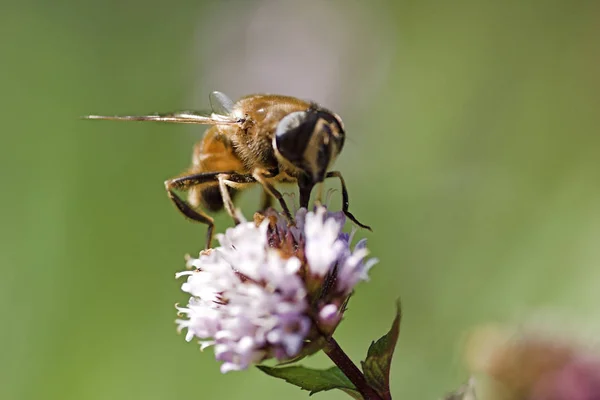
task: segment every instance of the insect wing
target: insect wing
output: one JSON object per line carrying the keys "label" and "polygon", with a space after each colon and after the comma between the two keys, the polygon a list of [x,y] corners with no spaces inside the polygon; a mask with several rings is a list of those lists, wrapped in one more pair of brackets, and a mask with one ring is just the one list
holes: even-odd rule
{"label": "insect wing", "polygon": [[234,107],[234,103],[228,96],[221,92],[215,91],[210,93],[209,98],[211,108],[214,114],[227,116],[232,114]]}
{"label": "insect wing", "polygon": [[133,116],[112,116],[90,115],[85,116],[86,119],[109,120],[134,121],[146,121],[165,122],[189,124],[229,125],[233,125],[239,123],[236,119],[228,115],[218,114],[213,112],[206,113],[194,111],[185,111],[170,113]]}

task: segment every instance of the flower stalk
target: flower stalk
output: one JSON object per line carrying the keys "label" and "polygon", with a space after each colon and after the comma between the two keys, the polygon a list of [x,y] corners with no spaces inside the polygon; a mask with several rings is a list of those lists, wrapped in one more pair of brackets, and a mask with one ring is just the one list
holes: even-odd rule
{"label": "flower stalk", "polygon": [[333,337],[328,337],[326,340],[326,345],[323,350],[327,355],[335,364],[348,378],[356,387],[365,400],[385,400],[377,394],[374,389],[369,386],[362,372],[352,361],[342,349]]}

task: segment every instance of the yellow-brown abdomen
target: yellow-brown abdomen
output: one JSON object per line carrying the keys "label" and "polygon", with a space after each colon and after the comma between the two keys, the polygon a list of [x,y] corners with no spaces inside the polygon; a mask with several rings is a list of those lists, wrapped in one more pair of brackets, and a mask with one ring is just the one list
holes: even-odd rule
{"label": "yellow-brown abdomen", "polygon": [[[193,174],[212,172],[243,172],[244,168],[243,164],[235,154],[229,141],[221,140],[227,132],[221,132],[222,129],[232,128],[215,126],[207,130],[203,139],[194,146],[191,169],[186,173]],[[188,196],[188,200],[193,206],[197,207],[201,205],[211,211],[220,211],[223,207],[223,201],[217,183],[210,185],[192,187],[189,191]],[[234,188],[229,188],[230,196],[234,197],[237,192]]]}

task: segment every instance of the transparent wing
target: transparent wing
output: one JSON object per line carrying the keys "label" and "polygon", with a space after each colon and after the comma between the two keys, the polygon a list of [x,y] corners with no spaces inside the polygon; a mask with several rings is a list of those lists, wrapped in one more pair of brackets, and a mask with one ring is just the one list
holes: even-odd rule
{"label": "transparent wing", "polygon": [[189,124],[231,125],[234,125],[239,123],[237,119],[231,116],[223,114],[218,114],[214,112],[205,113],[193,111],[183,111],[181,112],[134,116],[112,116],[90,115],[84,116],[85,119],[106,120],[135,121],[146,121],[165,122]]}
{"label": "transparent wing", "polygon": [[234,107],[234,103],[228,96],[221,92],[215,91],[210,93],[209,98],[210,103],[213,113],[221,115],[231,115]]}

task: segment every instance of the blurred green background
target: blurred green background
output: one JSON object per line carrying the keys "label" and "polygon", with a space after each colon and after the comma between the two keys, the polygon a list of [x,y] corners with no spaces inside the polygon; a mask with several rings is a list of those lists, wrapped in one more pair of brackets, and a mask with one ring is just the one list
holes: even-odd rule
{"label": "blurred green background", "polygon": [[[308,398],[306,393],[254,371],[221,375],[210,351],[202,352],[175,333],[175,303],[187,301],[173,273],[184,268],[183,254],[199,251],[206,228],[186,222],[173,208],[164,192],[163,181],[188,167],[193,143],[201,137],[202,127],[86,121],[77,118],[88,113],[141,113],[207,107],[209,90],[223,90],[234,98],[252,91],[274,91],[322,100],[344,117],[349,141],[337,165],[347,176],[353,213],[374,228],[374,233],[358,232],[368,237],[373,254],[382,261],[372,270],[371,282],[360,286],[336,338],[356,361],[361,360],[370,342],[388,329],[397,296],[405,307],[401,336],[392,371],[394,399],[435,399],[468,377],[461,358],[461,342],[470,328],[489,321],[514,322],[545,311],[600,333],[600,179],[598,116],[600,81],[600,6],[596,1],[492,2],[380,1],[376,2],[192,1],[29,1],[4,3],[0,15],[2,114],[1,176],[4,186],[0,209],[1,310],[0,399],[101,399]],[[257,190],[242,196],[241,208],[249,215],[260,199]],[[312,367],[329,365],[324,357],[307,360]],[[327,393],[318,398],[344,399],[342,393]],[[222,215],[216,220],[221,230],[231,222]]]}

